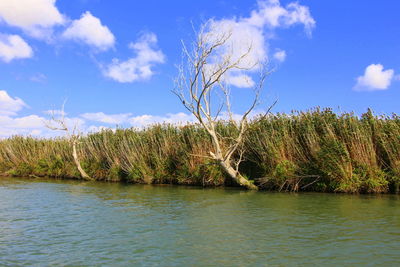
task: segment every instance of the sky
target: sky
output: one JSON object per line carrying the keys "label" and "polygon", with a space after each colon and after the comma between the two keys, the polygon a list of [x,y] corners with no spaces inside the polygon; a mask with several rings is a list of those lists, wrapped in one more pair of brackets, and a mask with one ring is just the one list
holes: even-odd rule
{"label": "sky", "polygon": [[[250,62],[267,62],[272,71],[266,80],[257,110],[261,112],[277,99],[273,112],[288,112],[318,107],[330,107],[337,111],[353,111],[358,115],[371,108],[378,114],[400,113],[398,102],[400,95],[400,2],[396,0],[298,0],[239,0],[165,1],[157,0],[137,1],[115,0],[0,0],[0,138],[16,135],[48,136],[53,134],[43,124],[53,109],[58,116],[63,103],[67,122],[77,124],[84,133],[104,128],[127,127],[143,127],[153,123],[194,121],[192,117],[173,93],[174,81],[178,74],[177,66],[182,62],[182,43],[189,44],[196,36],[194,30],[207,21],[214,25],[206,30],[220,32],[228,28],[232,32],[229,51],[238,56],[251,41]],[[242,114],[253,98],[252,86],[256,81],[256,70],[230,72],[225,81],[231,88],[232,106],[235,114]]]}

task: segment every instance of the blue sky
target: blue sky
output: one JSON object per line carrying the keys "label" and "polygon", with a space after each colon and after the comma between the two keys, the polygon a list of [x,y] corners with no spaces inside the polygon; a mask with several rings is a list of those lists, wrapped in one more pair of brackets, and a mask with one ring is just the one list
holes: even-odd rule
{"label": "blue sky", "polygon": [[[301,0],[297,2],[282,0],[179,1],[71,0],[0,0],[0,137],[18,134],[47,135],[42,121],[47,117],[46,111],[60,108],[64,100],[68,99],[65,110],[69,119],[76,121],[84,130],[96,130],[100,126],[113,127],[117,124],[127,127],[144,125],[165,120],[171,122],[192,120],[176,96],[170,92],[174,87],[173,80],[177,73],[176,65],[181,62],[181,40],[189,41],[193,36],[192,23],[197,26],[211,18],[217,25],[230,24],[239,37],[255,38],[256,55],[268,60],[275,70],[267,79],[262,97],[264,106],[278,98],[275,112],[307,109],[318,106],[363,113],[369,106],[378,113],[400,113],[398,102],[400,94],[400,16],[400,2],[392,0],[323,0]],[[242,84],[231,82],[233,107],[236,113],[242,113],[252,97],[252,90]]]}

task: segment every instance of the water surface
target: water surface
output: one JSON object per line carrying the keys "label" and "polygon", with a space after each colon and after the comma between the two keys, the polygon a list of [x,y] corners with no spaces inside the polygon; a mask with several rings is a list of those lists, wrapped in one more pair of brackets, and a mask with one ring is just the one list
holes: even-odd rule
{"label": "water surface", "polygon": [[348,195],[305,193],[301,194],[250,192],[233,189],[207,189],[187,187],[111,184],[94,182],[54,181],[7,178],[0,178],[0,265],[45,265],[79,266],[85,265],[142,266],[264,266],[335,265],[400,266],[400,197],[393,195]]}

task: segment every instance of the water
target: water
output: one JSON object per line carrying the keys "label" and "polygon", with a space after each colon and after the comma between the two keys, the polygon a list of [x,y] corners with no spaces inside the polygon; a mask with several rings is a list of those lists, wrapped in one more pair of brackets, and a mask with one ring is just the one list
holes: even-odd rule
{"label": "water", "polygon": [[233,189],[206,189],[186,187],[130,185],[0,178],[0,265],[21,265],[38,266],[57,265],[80,266],[84,265],[133,266],[266,266],[331,265],[400,266],[400,196],[378,195],[371,196],[323,194],[301,194],[250,192]]}

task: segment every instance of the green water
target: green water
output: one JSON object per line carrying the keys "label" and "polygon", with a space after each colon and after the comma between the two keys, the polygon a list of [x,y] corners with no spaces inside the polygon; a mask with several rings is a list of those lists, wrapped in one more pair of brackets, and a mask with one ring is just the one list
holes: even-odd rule
{"label": "green water", "polygon": [[329,265],[356,266],[400,266],[400,197],[392,195],[366,195],[304,194],[249,192],[233,189],[207,189],[186,187],[130,185],[0,178],[0,265],[34,265],[38,266],[57,265],[80,266],[84,265],[133,266],[296,266],[311,265],[324,266]]}

